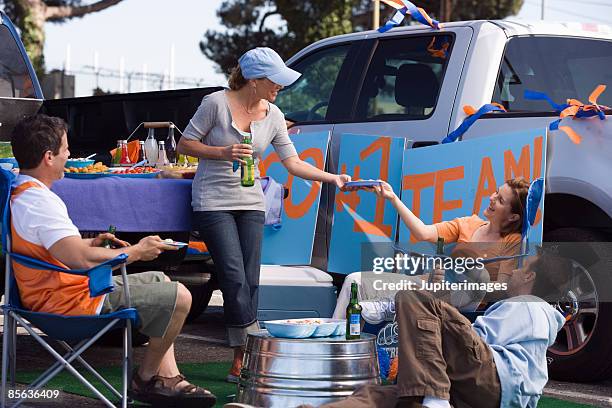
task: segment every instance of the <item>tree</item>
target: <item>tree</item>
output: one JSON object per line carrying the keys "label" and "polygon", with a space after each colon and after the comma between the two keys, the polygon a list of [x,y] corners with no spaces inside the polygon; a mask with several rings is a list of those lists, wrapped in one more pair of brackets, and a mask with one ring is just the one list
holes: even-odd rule
{"label": "tree", "polygon": [[117,4],[123,0],[102,0],[87,4],[81,0],[0,0],[0,5],[20,30],[23,43],[38,75],[44,74],[45,66],[43,53],[45,38],[44,24],[48,21],[61,23],[67,20],[103,10]]}
{"label": "tree", "polygon": [[[326,37],[372,28],[372,0],[225,0],[216,13],[227,30],[220,32],[208,29],[199,45],[204,55],[218,64],[218,71],[228,73],[236,63],[237,58],[249,49],[259,46],[267,46],[273,48],[285,59],[309,44]],[[432,16],[442,21],[486,19],[499,19],[518,13],[524,0],[418,0],[412,2],[423,8]],[[382,5],[381,24],[396,10]]]}
{"label": "tree", "polygon": [[[225,0],[216,13],[227,28],[223,33],[207,29],[199,48],[208,58],[217,63],[221,72],[228,73],[236,63],[239,56],[249,49],[259,46],[266,46],[274,49],[284,58],[288,58],[306,45],[325,37],[352,32],[355,28],[352,19],[354,12],[364,9],[365,5],[369,5],[370,0],[307,0],[303,1],[281,0]],[[274,28],[269,27],[274,23]],[[277,19],[270,23],[273,18]]]}

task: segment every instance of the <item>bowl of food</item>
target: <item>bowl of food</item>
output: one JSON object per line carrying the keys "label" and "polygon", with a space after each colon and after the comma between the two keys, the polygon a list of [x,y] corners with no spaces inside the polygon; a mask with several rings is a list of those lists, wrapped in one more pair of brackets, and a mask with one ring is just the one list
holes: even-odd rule
{"label": "bowl of food", "polygon": [[338,328],[338,321],[331,321],[331,319],[320,319],[323,320],[329,320],[327,321],[321,321],[317,326],[315,331],[312,335],[312,337],[325,337],[332,336]]}
{"label": "bowl of food", "polygon": [[317,328],[317,324],[309,319],[289,319],[287,320],[274,320],[265,322],[265,327],[272,336],[283,338],[306,338],[311,337]]}
{"label": "bowl of food", "polygon": [[71,158],[73,159],[68,159],[65,165],[66,168],[82,168],[87,167],[94,164],[95,161],[90,159],[82,158]]}

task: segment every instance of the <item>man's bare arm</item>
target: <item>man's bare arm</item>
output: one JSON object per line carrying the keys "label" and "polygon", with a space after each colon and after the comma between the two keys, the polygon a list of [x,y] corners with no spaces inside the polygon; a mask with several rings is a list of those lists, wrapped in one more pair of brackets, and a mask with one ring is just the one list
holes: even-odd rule
{"label": "man's bare arm", "polygon": [[128,257],[128,264],[140,260],[146,261],[155,259],[163,250],[177,250],[178,248],[166,244],[157,236],[149,236],[144,238],[136,245],[114,249],[92,246],[90,241],[77,236],[69,236],[58,241],[49,248],[50,254],[71,269],[87,269],[114,258],[120,254],[125,253]]}

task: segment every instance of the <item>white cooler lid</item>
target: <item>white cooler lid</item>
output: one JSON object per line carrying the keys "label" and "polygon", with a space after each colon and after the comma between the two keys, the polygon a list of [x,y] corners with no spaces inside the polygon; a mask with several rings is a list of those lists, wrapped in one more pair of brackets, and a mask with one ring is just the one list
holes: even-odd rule
{"label": "white cooler lid", "polygon": [[333,279],[328,273],[310,266],[292,266],[270,265],[261,265],[260,274],[260,285],[277,286],[319,286],[328,287],[333,285]]}

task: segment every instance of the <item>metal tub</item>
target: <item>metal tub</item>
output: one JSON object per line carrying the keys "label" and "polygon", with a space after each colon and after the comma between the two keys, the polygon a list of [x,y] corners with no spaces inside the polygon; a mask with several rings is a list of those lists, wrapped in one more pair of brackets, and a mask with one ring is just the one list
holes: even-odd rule
{"label": "metal tub", "polygon": [[343,336],[337,337],[298,339],[273,338],[265,331],[249,334],[247,341],[243,368],[240,376],[236,401],[260,407],[270,407],[289,408],[304,404],[318,405],[339,400],[351,395],[357,387],[366,384],[376,384],[380,382],[375,336],[363,333],[360,340],[346,341]]}

